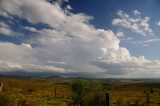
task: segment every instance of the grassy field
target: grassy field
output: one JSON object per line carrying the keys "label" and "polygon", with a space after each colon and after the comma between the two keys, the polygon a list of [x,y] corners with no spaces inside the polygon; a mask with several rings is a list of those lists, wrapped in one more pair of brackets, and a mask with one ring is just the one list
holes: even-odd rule
{"label": "grassy field", "polygon": [[[122,105],[126,106],[130,104],[137,104],[138,106],[142,106],[146,105],[147,101],[147,93],[148,91],[149,99],[149,106],[160,106],[160,90],[157,88],[153,88],[151,86],[149,87],[138,87],[130,85],[131,86],[119,86],[119,88],[116,88],[111,91],[110,92],[110,100],[112,105],[110,106],[115,106],[117,102],[121,103]],[[153,93],[150,93],[150,91],[151,87],[153,89]],[[133,85],[135,85],[134,83]]]}
{"label": "grassy field", "polygon": [[[49,79],[41,78],[24,79],[8,78],[0,78],[0,83],[3,83],[3,88],[1,92],[3,94],[7,95],[14,100],[14,102],[15,106],[17,106],[19,102],[19,101],[24,102],[30,104],[27,106],[68,106],[68,105],[72,100],[71,101],[72,91],[71,87],[72,81],[75,79],[63,78],[47,78]],[[105,91],[109,93],[111,106],[147,106],[147,91],[149,95],[149,102],[150,102],[149,106],[160,106],[160,84],[158,81],[138,80],[140,81],[117,80],[109,80],[105,79],[107,80],[103,80],[103,82],[105,86]],[[92,86],[95,80],[87,79],[87,83],[86,85],[89,89],[93,87],[94,86]],[[153,92],[150,92],[152,88]]]}
{"label": "grassy field", "polygon": [[[39,106],[64,106],[68,105],[66,103],[70,101],[71,93],[71,91],[69,83],[67,84],[61,81],[60,83],[56,81],[56,79],[51,81],[49,80],[43,80],[29,79],[23,80],[25,79],[14,79],[4,78],[0,78],[1,83],[3,83],[3,89],[2,93],[6,94],[15,99],[16,103],[14,104],[17,104],[19,100],[25,100],[25,101],[33,104]],[[55,93],[55,88],[56,90],[56,96]]]}

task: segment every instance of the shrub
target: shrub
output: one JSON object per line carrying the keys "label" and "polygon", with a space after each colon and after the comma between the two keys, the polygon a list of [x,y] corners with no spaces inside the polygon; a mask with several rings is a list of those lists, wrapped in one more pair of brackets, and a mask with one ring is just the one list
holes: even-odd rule
{"label": "shrub", "polygon": [[72,84],[72,89],[73,93],[72,97],[73,103],[74,106],[86,106],[85,96],[86,90],[84,86],[84,82],[81,80],[74,80]]}
{"label": "shrub", "polygon": [[94,85],[93,89],[92,87],[93,91],[94,94],[92,98],[91,97],[89,101],[88,101],[90,106],[94,106],[92,105],[97,106],[105,106],[105,96],[104,87],[102,82],[96,82]]}
{"label": "shrub", "polygon": [[90,82],[86,82],[81,80],[74,80],[72,84],[72,90],[73,94],[72,96],[73,104],[71,105],[76,106],[105,106],[105,97],[104,86],[102,82],[97,82],[92,86],[89,85],[91,84],[86,84]]}

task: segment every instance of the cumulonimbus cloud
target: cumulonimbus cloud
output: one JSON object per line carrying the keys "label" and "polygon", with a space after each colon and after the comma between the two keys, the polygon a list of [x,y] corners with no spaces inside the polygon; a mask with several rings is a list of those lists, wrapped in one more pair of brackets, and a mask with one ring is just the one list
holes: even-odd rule
{"label": "cumulonimbus cloud", "polygon": [[[150,70],[150,67],[154,67],[159,68],[158,66],[160,63],[157,59],[156,63],[155,60],[148,60],[142,56],[138,57],[132,56],[126,48],[120,47],[120,40],[116,37],[115,33],[111,30],[98,29],[94,27],[95,26],[89,23],[92,17],[83,13],[75,14],[69,11],[71,9],[61,8],[62,2],[53,2],[51,3],[44,0],[0,0],[0,11],[6,12],[9,17],[15,16],[27,20],[31,24],[46,24],[50,27],[46,28],[38,29],[34,26],[23,26],[23,29],[37,34],[37,36],[31,37],[26,37],[23,44],[15,44],[12,42],[0,42],[0,65],[0,69],[14,70],[31,71],[36,72],[34,71],[42,70],[45,72],[74,73],[81,73],[81,75],[85,75],[99,77],[105,77],[108,75],[124,75],[135,71],[138,73],[137,69],[140,70]],[[147,32],[152,32],[152,30],[147,26],[148,18],[144,20],[138,19],[145,24],[142,28],[144,31],[140,32],[136,29],[134,29],[136,32],[144,34]],[[115,25],[119,25],[124,24],[121,19],[112,21]],[[123,12],[118,13],[123,15],[124,21],[130,22],[127,14],[123,14]],[[148,67],[145,67],[146,63]],[[24,35],[26,34],[22,32]]]}

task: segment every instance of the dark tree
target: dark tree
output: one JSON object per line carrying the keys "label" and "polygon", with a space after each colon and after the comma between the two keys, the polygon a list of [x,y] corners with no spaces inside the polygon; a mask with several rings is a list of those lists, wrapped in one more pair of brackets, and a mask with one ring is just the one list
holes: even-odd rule
{"label": "dark tree", "polygon": [[72,88],[73,96],[72,94],[73,105],[76,106],[86,106],[85,97],[86,89],[85,91],[84,82],[81,80],[74,80],[72,84]]}

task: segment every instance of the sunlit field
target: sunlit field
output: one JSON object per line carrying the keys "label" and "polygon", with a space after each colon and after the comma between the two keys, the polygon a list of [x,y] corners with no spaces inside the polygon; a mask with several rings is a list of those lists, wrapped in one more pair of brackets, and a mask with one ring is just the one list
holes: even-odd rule
{"label": "sunlit field", "polygon": [[[3,87],[1,93],[2,95],[6,95],[11,99],[12,105],[16,106],[21,103],[22,105],[19,106],[70,106],[73,101],[72,98],[73,94],[72,89],[72,82],[77,79],[76,78],[72,79],[66,78],[28,78],[24,79],[6,78],[0,78],[0,82],[3,83]],[[160,84],[156,80],[154,84],[153,82],[154,80],[148,83],[144,80],[140,80],[135,82],[131,80],[129,83],[124,80],[120,82],[120,80],[117,82],[113,82],[116,80],[109,80],[109,82],[106,78],[105,80],[101,80],[104,86],[104,92],[102,93],[109,93],[109,98],[110,106],[148,106],[146,105],[153,106],[159,106],[160,104],[160,89]],[[92,98],[95,92],[91,91],[92,88],[97,86],[94,85],[98,80],[85,79],[81,78],[85,83],[84,85],[86,89],[86,97]],[[148,92],[149,101],[149,105],[147,102],[147,94]]]}

